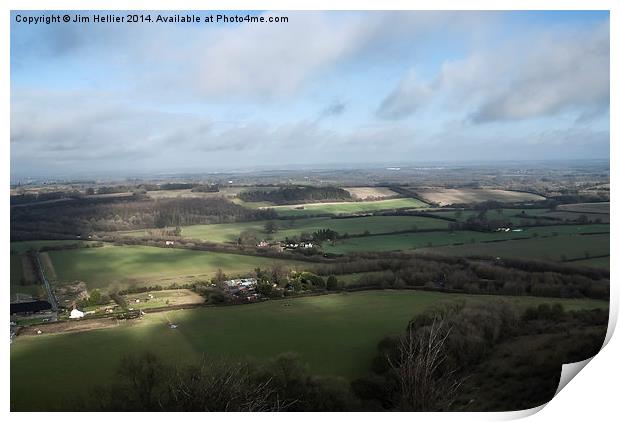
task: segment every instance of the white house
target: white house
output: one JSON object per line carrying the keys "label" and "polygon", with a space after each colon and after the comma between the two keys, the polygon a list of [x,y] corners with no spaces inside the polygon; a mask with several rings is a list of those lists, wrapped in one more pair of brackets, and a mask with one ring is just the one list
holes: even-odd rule
{"label": "white house", "polygon": [[77,309],[73,309],[69,317],[71,319],[78,319],[84,317],[85,313]]}

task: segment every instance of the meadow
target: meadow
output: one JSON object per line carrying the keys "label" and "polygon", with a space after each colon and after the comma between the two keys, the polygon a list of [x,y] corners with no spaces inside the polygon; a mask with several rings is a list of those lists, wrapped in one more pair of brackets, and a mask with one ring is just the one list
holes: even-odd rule
{"label": "meadow", "polygon": [[[494,256],[508,258],[514,258],[540,260],[549,260],[559,262],[565,259],[578,259],[586,257],[586,251],[591,258],[603,255],[609,255],[610,251],[609,234],[594,234],[596,235],[572,236],[559,236],[555,237],[518,240],[494,243],[478,243],[455,246],[450,246],[422,249],[417,250],[421,252],[437,253],[458,256]],[[589,260],[585,259],[566,263],[572,265],[589,265],[600,268],[608,268],[609,258],[595,259]],[[593,261],[591,264],[587,261]]]}
{"label": "meadow", "polygon": [[63,284],[84,281],[89,289],[104,289],[156,285],[168,286],[174,283],[185,284],[196,278],[209,279],[220,268],[228,275],[236,275],[245,274],[257,267],[266,267],[277,261],[292,268],[301,267],[305,264],[291,260],[278,260],[262,257],[214,252],[142,246],[106,246],[98,248],[88,248],[53,251],[47,253],[51,259],[57,276],[56,283]]}
{"label": "meadow", "polygon": [[[202,356],[267,359],[288,351],[297,353],[313,373],[334,375],[352,379],[368,373],[378,343],[382,338],[399,334],[404,330],[408,321],[429,307],[444,300],[488,301],[491,297],[447,294],[417,291],[370,291],[366,292],[335,294],[265,302],[251,305],[192,309],[148,314],[134,324],[122,323],[117,327],[76,333],[17,337],[11,347],[11,410],[52,409],[64,401],[74,399],[77,385],[79,392],[89,392],[96,386],[110,381],[122,356],[149,351],[154,352],[170,364],[194,362]],[[566,310],[577,309],[608,308],[608,303],[603,301],[505,296],[501,298],[521,305],[562,302]],[[175,323],[178,328],[170,329],[169,323]]]}
{"label": "meadow", "polygon": [[[215,224],[182,226],[181,237],[213,242],[236,242],[241,232],[249,230],[256,232],[258,239],[266,239],[283,240],[287,237],[299,236],[303,232],[312,233],[320,229],[332,229],[341,235],[345,234],[354,235],[362,234],[367,231],[373,234],[387,233],[417,229],[415,230],[448,229],[449,222],[441,219],[413,216],[368,216],[370,217],[338,218],[323,217],[317,218],[307,218],[295,220],[273,220],[278,228],[274,234],[265,233],[265,221],[237,223]],[[136,237],[149,235],[147,230],[138,230],[121,233],[124,235]]]}
{"label": "meadow", "polygon": [[567,204],[558,206],[559,210],[582,213],[595,213],[610,214],[610,202],[600,202],[598,203],[585,203]]}
{"label": "meadow", "polygon": [[[462,244],[463,251],[467,251],[479,242],[490,241],[498,241],[522,238],[531,238],[535,237],[552,236],[561,239],[554,242],[560,244],[567,241],[567,236],[576,236],[582,233],[592,233],[609,232],[609,225],[602,225],[592,224],[590,225],[566,225],[533,227],[525,228],[519,232],[512,231],[508,232],[447,231],[408,233],[362,237],[338,240],[335,244],[323,243],[323,249],[328,252],[341,254],[353,252],[380,251],[391,251],[433,247],[458,244]],[[572,237],[573,243],[589,242],[594,235]],[[504,242],[481,244],[485,250],[491,250]],[[608,254],[609,248],[608,241],[606,245],[599,245],[594,248],[599,251],[602,246],[606,246]],[[511,242],[511,245],[517,245],[520,240]],[[553,252],[553,248],[547,252]],[[592,257],[597,254],[591,253]]]}
{"label": "meadow", "polygon": [[[534,224],[536,221],[535,217],[543,218],[548,217],[553,217],[571,220],[576,220],[580,214],[576,213],[561,213],[561,215],[547,208],[520,209],[516,208],[502,208],[504,209],[490,210],[485,213],[488,220],[508,220],[515,226]],[[477,210],[447,210],[443,209],[431,211],[431,214],[445,217],[452,218],[458,221],[464,221],[471,217],[475,217],[481,213]]]}
{"label": "meadow", "polygon": [[43,292],[43,286],[36,284],[36,277],[32,270],[27,267],[25,272],[24,267],[24,263],[21,255],[12,254],[10,257],[10,288],[11,300],[17,299],[17,294],[21,294],[31,296],[40,296]]}
{"label": "meadow", "polygon": [[89,243],[93,243],[88,241],[72,240],[38,240],[34,241],[25,241],[11,242],[10,247],[11,253],[22,253],[27,251],[33,249],[37,250],[43,247],[64,246],[76,245],[77,244],[83,245]]}

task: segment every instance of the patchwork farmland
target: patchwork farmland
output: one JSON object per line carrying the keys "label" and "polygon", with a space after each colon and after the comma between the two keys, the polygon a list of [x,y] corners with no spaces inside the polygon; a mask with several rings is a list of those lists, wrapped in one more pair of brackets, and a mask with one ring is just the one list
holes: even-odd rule
{"label": "patchwork farmland", "polygon": [[[132,356],[151,350],[165,364],[193,364],[206,356],[211,360],[247,361],[259,366],[284,353],[312,374],[347,386],[372,372],[378,344],[402,332],[409,322],[439,306],[485,306],[497,299],[504,300],[514,312],[555,312],[572,321],[573,315],[598,315],[607,312],[609,289],[609,205],[592,203],[551,206],[547,200],[477,189],[462,189],[460,200],[472,201],[467,205],[437,207],[409,188],[363,187],[345,188],[353,199],[320,202],[301,200],[283,205],[261,200],[266,194],[238,196],[253,186],[223,188],[221,192],[205,192],[180,189],[147,191],[146,197],[111,194],[105,197],[111,208],[110,220],[98,220],[101,210],[79,223],[92,228],[51,240],[28,240],[11,242],[11,295],[17,300],[29,297],[44,302],[51,297],[37,271],[39,265],[61,309],[11,315],[16,336],[11,347],[12,409],[60,409],[75,406],[64,390],[54,387],[63,382],[80,383],[85,394],[112,384],[122,359],[131,351]],[[64,200],[58,221],[75,206],[81,219],[80,199]],[[259,186],[262,191],[304,193],[302,188]],[[45,380],[36,384],[36,400],[25,394],[32,389],[33,380]],[[18,207],[31,221],[30,208]],[[502,196],[504,203],[486,203]],[[43,237],[54,238],[53,230]]]}

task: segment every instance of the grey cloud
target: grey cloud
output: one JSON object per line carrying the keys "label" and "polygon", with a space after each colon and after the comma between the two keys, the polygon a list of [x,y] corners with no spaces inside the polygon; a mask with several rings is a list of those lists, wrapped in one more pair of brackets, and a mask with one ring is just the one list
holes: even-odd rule
{"label": "grey cloud", "polygon": [[473,117],[476,122],[483,122],[499,120],[515,120],[557,113],[568,109],[581,107],[587,110],[597,110],[606,109],[609,104],[609,27],[606,25],[593,33],[573,34],[561,40],[550,39],[540,40],[524,59],[517,75],[507,88],[491,96],[483,103]]}
{"label": "grey cloud", "polygon": [[386,119],[401,119],[412,114],[419,108],[427,104],[431,97],[432,93],[432,88],[418,80],[413,72],[401,81],[394,91],[387,96],[381,103],[376,113],[378,117]]}
{"label": "grey cloud", "polygon": [[342,114],[346,111],[347,104],[342,101],[338,100],[331,103],[320,112],[320,117],[328,117],[337,116]]}

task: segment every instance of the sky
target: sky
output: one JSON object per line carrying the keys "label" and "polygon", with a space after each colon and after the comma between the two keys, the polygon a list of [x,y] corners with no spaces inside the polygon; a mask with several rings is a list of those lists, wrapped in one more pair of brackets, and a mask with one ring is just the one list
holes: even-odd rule
{"label": "sky", "polygon": [[[202,172],[298,166],[352,165],[370,163],[403,163],[528,160],[609,159],[609,13],[576,11],[508,12],[251,12],[253,16],[288,16],[288,23],[172,23],[115,24],[75,23],[29,24],[16,21],[16,17],[50,15],[54,12],[11,12],[11,177],[97,173]],[[149,12],[153,19],[159,14],[170,16],[184,12]],[[193,12],[198,16],[208,16],[211,12]],[[123,15],[120,11],[98,13]],[[89,16],[92,12],[69,12]]]}

